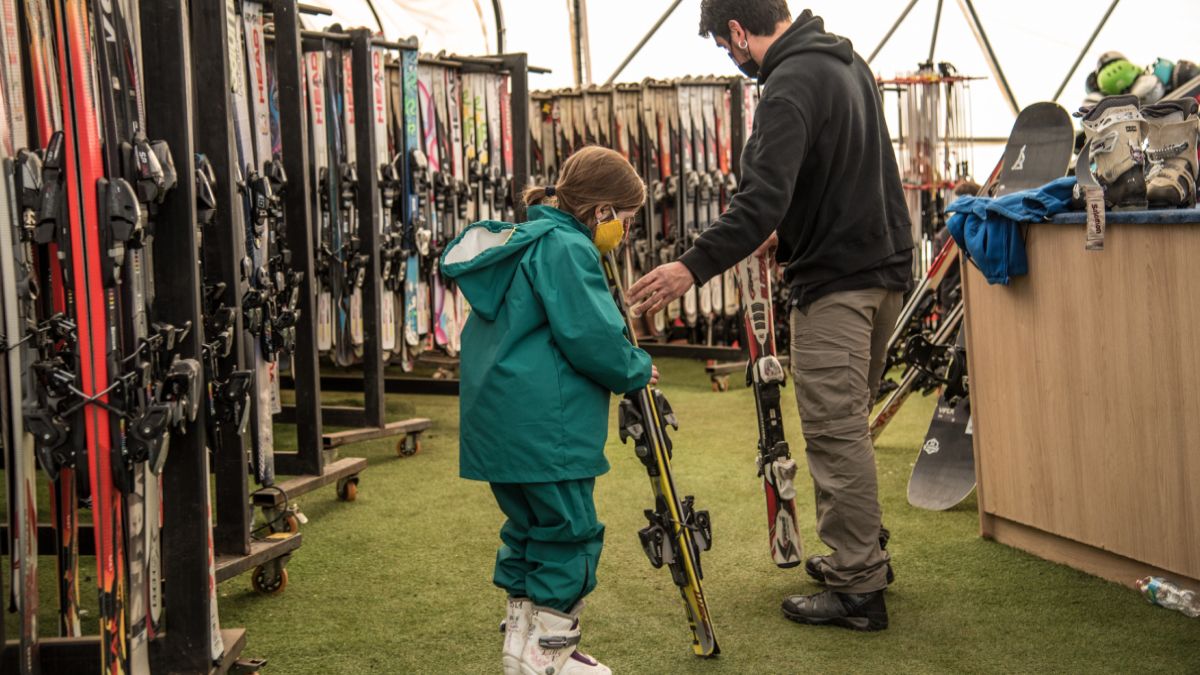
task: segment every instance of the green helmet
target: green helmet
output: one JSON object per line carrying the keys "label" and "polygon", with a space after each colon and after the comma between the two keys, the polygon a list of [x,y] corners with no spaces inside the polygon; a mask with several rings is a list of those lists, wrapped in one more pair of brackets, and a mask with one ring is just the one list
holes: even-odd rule
{"label": "green helmet", "polygon": [[1103,66],[1097,73],[1097,82],[1101,91],[1106,95],[1118,95],[1127,91],[1141,73],[1142,70],[1126,59],[1117,59]]}

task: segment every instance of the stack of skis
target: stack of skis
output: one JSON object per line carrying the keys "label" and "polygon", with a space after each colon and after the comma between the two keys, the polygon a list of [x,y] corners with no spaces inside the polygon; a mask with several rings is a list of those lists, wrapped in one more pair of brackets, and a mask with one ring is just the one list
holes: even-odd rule
{"label": "stack of skis", "polygon": [[514,219],[512,111],[509,73],[483,60],[452,57],[419,57],[416,49],[374,49],[372,83],[374,110],[355,111],[350,51],[336,40],[306,41],[305,77],[319,219],[316,238],[318,289],[317,318],[318,349],[334,364],[345,367],[362,361],[364,347],[362,293],[367,260],[359,252],[358,223],[355,126],[357,115],[370,115],[376,142],[382,196],[380,200],[382,297],[381,344],[385,360],[412,371],[416,357],[433,349],[454,357],[460,348],[460,333],[470,309],[460,292],[439,274],[437,261],[444,247],[469,224],[482,219]]}
{"label": "stack of skis", "polygon": [[[203,327],[166,323],[156,288],[185,262],[155,259],[155,237],[175,228],[199,227],[200,223],[160,222],[159,211],[167,200],[177,199],[175,163],[193,159],[177,156],[147,128],[138,1],[88,2],[79,0],[1,0],[0,7],[0,295],[3,343],[0,393],[13,602],[19,613],[19,672],[39,671],[37,466],[49,477],[57,558],[58,634],[69,637],[81,635],[78,508],[89,505],[95,546],[95,572],[103,672],[149,672],[149,640],[163,630],[164,604],[160,538],[162,473],[172,433],[192,424],[205,400],[202,363],[181,353],[189,335]],[[212,647],[214,659],[224,650],[218,640]]]}
{"label": "stack of skis", "polygon": [[[640,84],[532,93],[529,103],[532,184],[553,184],[564,160],[584,145],[599,145],[618,150],[641,173],[649,189],[649,198],[618,260],[625,285],[656,266],[677,259],[725,209],[737,188],[736,167],[744,140],[748,137],[758,96],[757,88],[739,78],[688,78],[664,82],[648,80]],[[742,343],[741,304],[732,270],[697,289],[692,289],[664,312],[640,319],[637,328],[647,341],[684,341],[691,344],[727,346]]]}

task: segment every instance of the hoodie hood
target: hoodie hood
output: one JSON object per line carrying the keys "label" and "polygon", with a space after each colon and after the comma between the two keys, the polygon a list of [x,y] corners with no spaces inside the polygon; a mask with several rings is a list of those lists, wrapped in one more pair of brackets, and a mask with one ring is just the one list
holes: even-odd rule
{"label": "hoodie hood", "polygon": [[552,207],[534,206],[529,209],[529,222],[518,224],[496,221],[484,221],[473,224],[448,245],[441,258],[440,271],[443,276],[454,280],[471,306],[471,310],[487,320],[494,320],[503,304],[524,253],[537,241],[551,231],[560,226],[571,227],[590,237],[587,228],[571,215]]}
{"label": "hoodie hood", "polygon": [[785,59],[801,53],[824,53],[849,64],[853,62],[854,56],[853,46],[850,41],[842,37],[825,31],[823,19],[812,14],[811,10],[804,10],[768,50],[760,67],[759,82],[765,83],[771,72]]}

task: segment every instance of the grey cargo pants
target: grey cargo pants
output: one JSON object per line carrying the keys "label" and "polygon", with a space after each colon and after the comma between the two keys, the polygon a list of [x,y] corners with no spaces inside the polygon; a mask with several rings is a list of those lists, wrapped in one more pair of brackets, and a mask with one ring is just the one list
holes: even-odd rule
{"label": "grey cargo pants", "polygon": [[881,378],[887,340],[893,329],[902,304],[902,293],[881,289],[835,292],[791,313],[791,365],[806,447],[806,454],[815,489],[818,535],[833,551],[820,562],[830,589],[847,593],[864,593],[883,589],[889,555],[878,546],[881,518],[874,450],[869,431],[869,415]]}

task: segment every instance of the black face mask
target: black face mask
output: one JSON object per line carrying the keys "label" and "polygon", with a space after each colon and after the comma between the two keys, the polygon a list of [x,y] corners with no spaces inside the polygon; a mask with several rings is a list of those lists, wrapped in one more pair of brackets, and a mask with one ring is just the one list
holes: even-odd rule
{"label": "black face mask", "polygon": [[747,61],[739,63],[735,62],[739,70],[747,77],[751,79],[758,79],[760,67],[758,63],[752,59],[748,59]]}
{"label": "black face mask", "polygon": [[747,77],[751,79],[757,79],[759,74],[760,66],[752,57],[742,62],[738,62],[730,49],[729,54],[730,58],[741,72]]}

